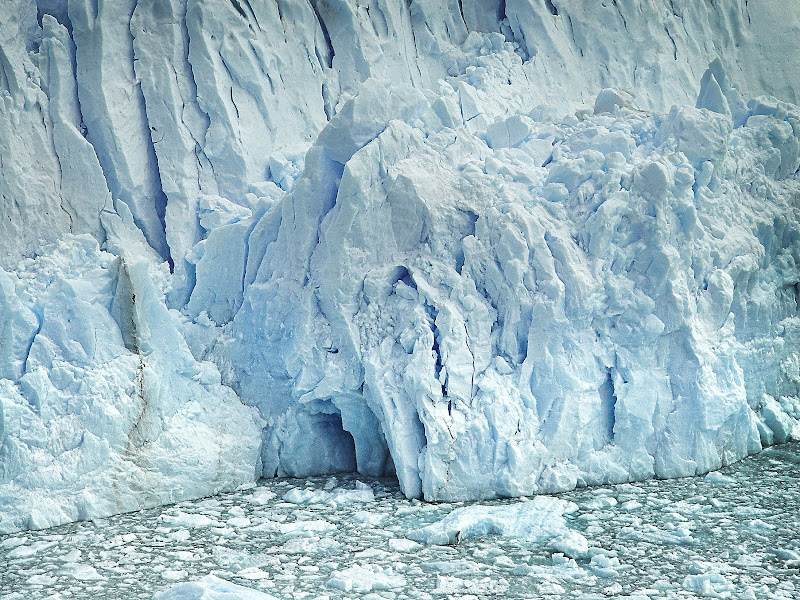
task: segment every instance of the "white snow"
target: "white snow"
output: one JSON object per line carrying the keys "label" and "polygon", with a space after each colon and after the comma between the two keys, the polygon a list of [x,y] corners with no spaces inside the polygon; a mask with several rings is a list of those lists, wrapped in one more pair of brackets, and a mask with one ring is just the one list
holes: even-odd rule
{"label": "white snow", "polygon": [[[602,3],[526,0],[280,2],[103,0],[5,0],[0,21],[0,533],[40,528],[234,490],[264,475],[310,476],[357,470],[364,476],[396,475],[406,496],[436,501],[511,497],[650,478],[705,474],[770,445],[800,438],[800,215],[799,12],[786,2]],[[373,501],[369,490],[297,491],[285,500],[300,505]],[[233,514],[225,526],[230,536],[248,524]],[[273,498],[255,493],[251,502],[268,506]]]}

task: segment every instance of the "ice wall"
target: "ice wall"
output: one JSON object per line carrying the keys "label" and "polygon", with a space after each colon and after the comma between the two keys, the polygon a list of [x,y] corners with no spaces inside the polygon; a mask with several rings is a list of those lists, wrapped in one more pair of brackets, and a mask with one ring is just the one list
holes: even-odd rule
{"label": "ice wall", "polygon": [[0,531],[42,526],[226,490],[262,474],[306,475],[356,469],[370,476],[396,472],[406,494],[435,500],[547,492],[582,484],[703,472],[800,433],[800,318],[798,314],[798,101],[800,16],[783,2],[587,2],[555,0],[370,0],[9,0],[0,11],[0,493]]}
{"label": "ice wall", "polygon": [[[390,104],[378,102],[384,84],[374,79],[330,123],[306,157],[306,172],[280,206],[280,223],[232,326],[233,342],[223,354],[233,366],[243,398],[267,389],[261,409],[281,418],[261,452],[265,468],[288,473],[317,472],[320,441],[297,437],[297,430],[309,430],[309,414],[339,414],[345,431],[352,433],[358,470],[380,475],[391,459],[405,493],[437,500],[551,492],[579,485],[705,473],[774,441],[797,435],[798,265],[798,108],[767,101],[751,101],[744,124],[734,129],[729,107],[739,101],[735,88],[719,95],[713,109],[680,106],[663,115],[619,106],[625,100],[609,90],[599,95],[594,110],[556,122],[535,113],[507,115],[496,91],[509,86],[506,69],[484,69],[443,85],[430,105],[416,90],[394,88]],[[483,98],[478,120],[463,117],[465,85]],[[277,407],[271,397],[293,396],[297,403]],[[478,62],[491,66],[496,56]]]}

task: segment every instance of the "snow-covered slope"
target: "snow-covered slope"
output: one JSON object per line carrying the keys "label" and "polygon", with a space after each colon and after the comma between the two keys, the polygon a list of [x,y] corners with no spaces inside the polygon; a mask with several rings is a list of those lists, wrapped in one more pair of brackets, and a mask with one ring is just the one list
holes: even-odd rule
{"label": "snow-covered slope", "polygon": [[704,473],[777,441],[800,437],[800,108],[800,14],[784,2],[650,2],[361,0],[7,0],[0,19],[0,532],[84,518],[230,489],[261,474],[307,475],[357,469],[368,476],[396,472],[406,494],[434,500],[519,495],[568,489],[574,485]]}

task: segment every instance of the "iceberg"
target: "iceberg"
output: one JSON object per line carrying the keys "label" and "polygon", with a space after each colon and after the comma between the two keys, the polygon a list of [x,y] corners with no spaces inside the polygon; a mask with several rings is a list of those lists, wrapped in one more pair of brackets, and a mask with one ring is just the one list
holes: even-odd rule
{"label": "iceberg", "polygon": [[433,501],[468,500],[558,492],[578,486],[707,473],[775,443],[800,439],[800,103],[796,12],[779,2],[651,3],[633,8],[558,0],[466,0],[455,2],[271,0],[261,3],[187,0],[9,0],[0,23],[0,532],[41,528],[235,489],[262,476],[306,477],[355,470],[366,476],[396,476],[405,495]]}

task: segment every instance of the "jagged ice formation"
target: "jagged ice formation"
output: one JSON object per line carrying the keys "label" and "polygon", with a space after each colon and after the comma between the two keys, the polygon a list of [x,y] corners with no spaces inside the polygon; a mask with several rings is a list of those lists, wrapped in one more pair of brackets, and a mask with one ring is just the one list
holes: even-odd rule
{"label": "jagged ice formation", "polygon": [[0,532],[40,527],[214,493],[265,475],[301,476],[353,470],[369,475],[396,474],[405,493],[435,501],[556,492],[579,485],[704,473],[780,441],[800,438],[800,107],[800,16],[783,2],[582,2],[575,0],[211,0],[7,0],[0,16]]}

